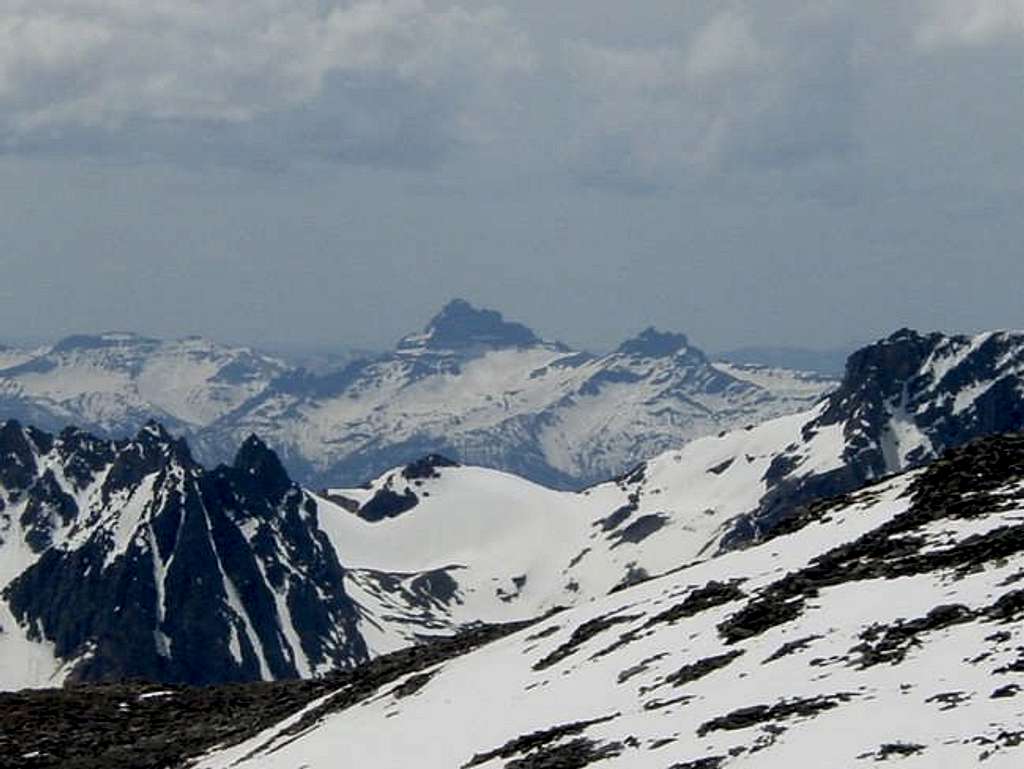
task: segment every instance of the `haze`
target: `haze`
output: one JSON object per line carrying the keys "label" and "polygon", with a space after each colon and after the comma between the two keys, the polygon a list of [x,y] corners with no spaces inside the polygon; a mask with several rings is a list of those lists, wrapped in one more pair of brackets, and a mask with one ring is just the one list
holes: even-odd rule
{"label": "haze", "polygon": [[544,336],[594,348],[607,347],[647,324],[682,331],[710,350],[749,345],[837,346],[904,326],[962,331],[1021,326],[1019,289],[1024,277],[1021,181],[1024,177],[1024,0],[909,0],[905,2],[639,2],[509,0],[492,4],[419,0],[209,0],[6,0],[0,23],[0,339],[50,338],[73,332],[126,329],[168,337],[195,333],[254,344],[383,347],[422,323],[451,296],[462,296],[528,323]]}

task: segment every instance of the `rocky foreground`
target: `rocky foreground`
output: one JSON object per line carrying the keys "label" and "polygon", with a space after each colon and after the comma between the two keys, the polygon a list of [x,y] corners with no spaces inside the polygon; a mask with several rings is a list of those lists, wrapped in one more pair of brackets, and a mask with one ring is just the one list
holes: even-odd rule
{"label": "rocky foreground", "polygon": [[[352,671],[338,672],[313,680],[247,683],[205,687],[171,686],[142,682],[70,685],[61,689],[31,690],[0,694],[0,765],[13,769],[169,769],[184,766],[188,760],[216,746],[232,745],[257,733],[315,702],[306,720],[315,720],[333,711],[342,710],[402,678],[439,663],[523,628],[528,622],[496,626],[484,626],[450,639],[438,640],[383,656]],[[411,694],[415,688],[408,680],[394,691]]]}

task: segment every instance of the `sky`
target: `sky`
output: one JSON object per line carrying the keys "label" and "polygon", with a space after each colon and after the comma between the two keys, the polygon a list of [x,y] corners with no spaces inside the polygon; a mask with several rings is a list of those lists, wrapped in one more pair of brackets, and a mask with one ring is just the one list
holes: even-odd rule
{"label": "sky", "polygon": [[456,295],[526,322],[544,336],[595,349],[606,348],[649,324],[685,333],[708,350],[761,344],[828,348],[883,335],[901,326],[956,331],[1022,327],[1021,288],[1024,283],[1024,0],[822,0],[815,2],[536,0],[6,0],[0,7],[0,339],[21,340],[114,329],[171,337],[195,334],[265,346],[388,347]]}

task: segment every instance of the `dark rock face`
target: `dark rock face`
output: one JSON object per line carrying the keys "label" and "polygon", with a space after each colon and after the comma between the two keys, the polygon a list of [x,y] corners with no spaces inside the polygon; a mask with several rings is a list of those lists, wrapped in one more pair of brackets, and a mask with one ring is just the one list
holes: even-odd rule
{"label": "dark rock face", "polygon": [[366,521],[377,522],[390,518],[394,518],[414,508],[419,502],[417,495],[407,488],[400,494],[389,488],[382,488],[365,504],[359,509],[357,514]]}
{"label": "dark rock face", "polygon": [[466,769],[486,763],[497,758],[512,759],[516,756],[523,756],[507,762],[505,766],[514,769],[559,769],[563,767],[578,769],[601,760],[618,755],[622,750],[622,745],[617,743],[601,745],[590,739],[579,738],[566,742],[559,742],[568,736],[580,734],[592,726],[614,720],[618,714],[590,720],[557,725],[547,729],[520,736],[495,749],[474,755],[461,769]]}
{"label": "dark rock face", "polygon": [[[820,417],[804,426],[804,438],[809,441],[822,429],[841,424],[844,444],[842,467],[823,473],[799,475],[799,456],[788,451],[777,456],[765,478],[768,489],[756,510],[741,520],[725,542],[730,547],[763,537],[801,509],[817,500],[847,493],[890,473],[910,469],[935,460],[948,450],[985,436],[1024,430],[1024,340],[1018,335],[999,332],[976,338],[935,333],[924,335],[904,328],[886,339],[855,352],[849,358],[843,383],[827,400]],[[904,446],[901,430],[918,437]]]}
{"label": "dark rock face", "polygon": [[78,508],[74,499],[59,486],[51,470],[47,469],[43,473],[38,482],[28,488],[27,495],[27,503],[20,517],[20,522],[25,532],[25,540],[34,552],[41,552],[50,546],[54,529],[72,522],[78,514]]}
{"label": "dark rock face", "polygon": [[[925,336],[904,328],[879,343],[861,349],[850,356],[842,385],[829,399],[829,405],[814,427],[843,423],[848,457],[870,467],[875,476],[916,466],[940,456],[946,450],[985,435],[1016,431],[1024,427],[1024,393],[1019,372],[1024,361],[1024,346],[1015,334],[993,333],[977,341],[963,336],[949,337],[935,333]],[[914,424],[930,441],[902,458],[887,457],[884,448],[890,419],[895,415]]]}
{"label": "dark rock face", "polygon": [[415,481],[436,478],[440,477],[439,468],[448,467],[457,467],[458,463],[440,454],[433,453],[406,466],[402,471],[402,475],[405,479]]}
{"label": "dark rock face", "polygon": [[[0,454],[0,499],[18,497],[20,534],[40,557],[7,585],[2,596],[31,639],[53,642],[56,655],[72,665],[71,680],[93,681],[129,678],[188,684],[292,678],[365,660],[368,654],[357,627],[358,611],[343,589],[344,571],[318,524],[316,504],[289,480],[275,454],[255,437],[243,445],[234,464],[207,471],[192,460],[186,445],[155,424],[146,425],[133,440],[104,442],[72,429],[53,439],[8,422],[0,432],[8,451]],[[88,491],[89,504],[81,509],[68,491]]]}
{"label": "dark rock face", "polygon": [[27,433],[17,421],[9,420],[0,429],[0,484],[11,490],[25,489],[31,482],[37,471],[34,452]]}
{"label": "dark rock face", "polygon": [[682,334],[667,332],[662,332],[652,327],[648,327],[635,337],[621,344],[617,350],[620,354],[641,357],[668,357],[685,350],[697,359],[707,363],[707,359],[701,351],[689,347],[688,338]]}
{"label": "dark rock face", "polygon": [[249,480],[248,486],[250,492],[277,501],[293,486],[292,482],[276,454],[272,451],[256,435],[251,435],[243,444],[236,455],[233,465],[233,469]]}
{"label": "dark rock face", "polygon": [[[476,347],[501,348],[530,346],[542,342],[527,326],[505,320],[499,312],[476,308],[463,299],[453,299],[437,314],[423,331],[428,337],[423,344],[426,348],[436,350],[464,350]],[[399,348],[416,345],[405,342]]]}

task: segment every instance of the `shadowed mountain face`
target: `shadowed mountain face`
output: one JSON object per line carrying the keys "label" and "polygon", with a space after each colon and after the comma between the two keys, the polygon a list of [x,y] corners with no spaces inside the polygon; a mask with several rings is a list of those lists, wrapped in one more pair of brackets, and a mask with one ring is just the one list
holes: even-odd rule
{"label": "shadowed mountain face", "polygon": [[[816,415],[801,428],[802,446],[795,445],[778,454],[770,471],[769,492],[749,520],[754,529],[770,529],[776,520],[797,504],[855,489],[867,481],[932,461],[945,451],[985,435],[1024,430],[1024,335],[1010,332],[993,332],[972,337],[935,334],[924,335],[905,329],[850,356],[841,386],[830,395]],[[841,431],[841,458],[836,468],[809,474],[801,469],[807,445],[820,442],[819,433],[830,433]]]}
{"label": "shadowed mountain face", "polygon": [[512,347],[527,347],[540,344],[541,340],[527,327],[518,323],[507,321],[496,311],[476,308],[464,300],[456,299],[448,303],[433,319],[420,335],[409,335],[399,343],[399,349],[466,350],[477,348],[498,349]]}
{"label": "shadowed mountain face", "polygon": [[318,528],[316,504],[289,480],[276,456],[257,438],[245,442],[233,465],[206,470],[194,461],[185,445],[152,422],[130,440],[112,442],[70,428],[55,436],[9,421],[0,428],[0,583],[3,599],[0,646],[10,656],[27,644],[36,645],[38,661],[23,683],[37,685],[46,681],[140,678],[170,682],[201,683],[295,677],[361,661],[367,654],[356,628],[356,611],[343,589],[344,574],[332,547]]}

